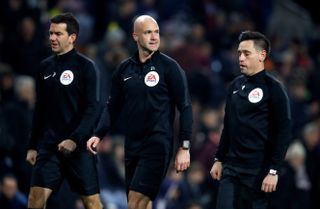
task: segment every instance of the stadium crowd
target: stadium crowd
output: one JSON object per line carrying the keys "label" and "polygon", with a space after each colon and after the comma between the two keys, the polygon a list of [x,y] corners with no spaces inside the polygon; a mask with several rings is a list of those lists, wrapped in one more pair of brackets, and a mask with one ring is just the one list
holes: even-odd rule
{"label": "stadium crowd", "polygon": [[[62,12],[72,12],[80,21],[80,34],[76,48],[96,62],[101,72],[102,78],[101,86],[103,90],[102,99],[106,100],[109,94],[111,74],[120,63],[137,49],[131,37],[133,18],[138,15],[149,14],[159,22],[161,37],[160,50],[176,59],[186,72],[192,100],[194,118],[191,154],[191,165],[186,173],[176,173],[173,167],[169,171],[154,205],[154,209],[214,209],[218,182],[212,180],[209,173],[220,136],[222,125],[226,92],[229,82],[240,73],[238,63],[236,39],[242,30],[258,30],[267,35],[272,42],[271,57],[267,60],[266,69],[277,77],[286,87],[290,98],[293,122],[292,138],[282,170],[277,191],[272,194],[272,203],[269,209],[316,209],[320,207],[320,119],[320,20],[316,15],[314,6],[305,2],[296,0],[235,0],[229,1],[213,0],[128,0],[102,1],[96,0],[6,0],[0,2],[0,209],[19,209],[26,208],[27,196],[30,182],[31,168],[25,161],[27,144],[30,130],[35,99],[34,76],[40,61],[51,54],[47,31],[50,17]],[[124,168],[123,129],[119,123],[118,128],[104,138],[98,154],[98,165],[102,201],[106,209],[127,209],[124,182]],[[79,209],[84,207],[79,199],[65,184],[61,190],[50,199],[47,209]]]}

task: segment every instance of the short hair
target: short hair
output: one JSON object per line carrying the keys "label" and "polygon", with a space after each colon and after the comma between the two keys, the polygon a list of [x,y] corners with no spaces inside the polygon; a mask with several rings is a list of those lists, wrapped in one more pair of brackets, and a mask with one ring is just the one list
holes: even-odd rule
{"label": "short hair", "polygon": [[239,43],[243,41],[250,40],[252,40],[254,43],[255,47],[259,47],[258,48],[266,51],[268,57],[269,53],[270,55],[271,49],[271,44],[269,39],[263,34],[259,32],[255,31],[243,31],[239,36],[238,41]]}
{"label": "short hair", "polygon": [[60,23],[66,23],[67,27],[66,30],[70,36],[71,33],[72,34],[76,34],[78,36],[80,26],[78,21],[72,13],[68,12],[66,13],[62,13],[51,18],[51,23],[59,24]]}

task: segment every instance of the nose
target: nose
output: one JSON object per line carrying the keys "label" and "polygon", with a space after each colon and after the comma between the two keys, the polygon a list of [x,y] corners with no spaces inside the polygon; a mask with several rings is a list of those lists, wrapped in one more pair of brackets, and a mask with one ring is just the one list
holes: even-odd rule
{"label": "nose", "polygon": [[239,61],[243,61],[245,57],[243,54],[244,53],[240,53],[238,57]]}
{"label": "nose", "polygon": [[53,40],[57,37],[53,34],[50,34],[49,36],[49,40]]}
{"label": "nose", "polygon": [[158,33],[153,33],[155,32],[151,33],[151,39],[156,39],[156,38],[158,35]]}

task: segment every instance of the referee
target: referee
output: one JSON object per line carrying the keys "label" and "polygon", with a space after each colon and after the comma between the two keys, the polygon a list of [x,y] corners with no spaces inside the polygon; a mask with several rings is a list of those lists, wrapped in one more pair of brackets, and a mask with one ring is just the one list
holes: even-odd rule
{"label": "referee", "polygon": [[74,48],[74,44],[77,38],[79,30],[79,23],[71,13],[63,13],[52,18],[49,31],[49,37],[53,54],[42,62],[36,80],[36,89],[37,97],[34,115],[32,132],[27,155],[27,161],[33,165],[33,169],[28,204],[28,208],[39,209],[45,208],[45,205],[50,195],[58,190],[63,180],[66,179],[72,190],[80,195],[86,209],[101,209],[102,207],[100,200],[97,174],[95,156],[86,150],[86,140],[91,136],[99,118],[103,106],[99,100],[99,84],[98,71],[93,61],[79,53]]}
{"label": "referee", "polygon": [[280,166],[284,159],[288,145],[290,141],[291,125],[291,117],[288,97],[286,92],[282,85],[271,75],[264,69],[264,63],[270,51],[270,41],[262,34],[258,32],[246,31],[240,34],[238,49],[239,65],[242,75],[238,77],[231,83],[227,97],[225,111],[224,126],[215,159],[210,173],[214,179],[220,180],[217,203],[217,209],[266,209],[268,205],[268,193],[275,191],[278,181],[278,174]]}
{"label": "referee", "polygon": [[93,147],[97,146],[100,140],[106,133],[108,129],[108,109],[110,116],[110,123],[112,127],[122,111],[126,130],[125,135],[125,157],[126,183],[128,198],[128,209],[142,209],[151,208],[152,199],[154,200],[159,190],[161,183],[165,176],[173,154],[173,126],[176,108],[178,108],[180,121],[179,146],[175,160],[175,167],[178,172],[186,170],[190,165],[190,143],[192,124],[192,109],[186,77],[184,72],[175,60],[158,51],[160,43],[159,27],[156,21],[152,17],[145,15],[141,15],[134,22],[134,26],[133,37],[137,44],[138,49],[137,53],[122,63],[120,65],[113,75],[111,89],[111,96],[95,136],[89,139],[87,143],[87,148],[94,153]]}

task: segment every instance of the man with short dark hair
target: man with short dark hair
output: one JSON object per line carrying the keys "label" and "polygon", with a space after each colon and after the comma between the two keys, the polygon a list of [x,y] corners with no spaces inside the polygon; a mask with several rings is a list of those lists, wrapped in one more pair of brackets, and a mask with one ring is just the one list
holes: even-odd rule
{"label": "man with short dark hair", "polygon": [[34,166],[32,175],[31,186],[28,203],[28,208],[38,209],[44,208],[50,195],[58,190],[63,180],[66,179],[72,190],[80,195],[86,209],[101,209],[102,207],[100,200],[95,155],[86,151],[86,141],[91,136],[99,118],[99,115],[102,110],[102,105],[100,101],[99,77],[99,73],[97,68],[93,61],[76,51],[74,47],[79,31],[79,24],[75,17],[70,13],[65,13],[52,17],[49,32],[49,38],[54,55],[47,58],[41,62],[36,81],[36,90],[37,96],[33,124],[27,157],[27,161]]}
{"label": "man with short dark hair", "polygon": [[217,209],[266,209],[268,205],[267,193],[275,191],[278,181],[278,173],[282,162],[283,162],[290,139],[291,131],[291,116],[288,96],[283,86],[270,74],[265,70],[264,63],[270,52],[270,42],[263,34],[253,31],[244,31],[239,37],[238,53],[239,65],[242,75],[234,79],[229,88],[226,103],[225,111],[224,126],[215,159],[210,173],[213,179],[221,180],[220,183],[217,202]]}

